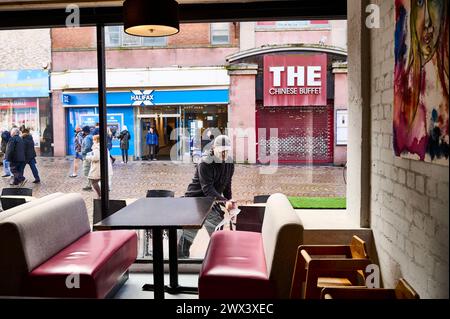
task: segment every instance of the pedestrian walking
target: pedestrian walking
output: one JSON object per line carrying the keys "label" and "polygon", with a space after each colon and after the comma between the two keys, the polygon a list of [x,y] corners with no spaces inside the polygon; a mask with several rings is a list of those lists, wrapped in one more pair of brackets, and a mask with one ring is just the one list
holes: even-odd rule
{"label": "pedestrian walking", "polygon": [[111,155],[112,145],[113,138],[113,134],[110,128],[108,128],[107,133],[107,148],[109,152],[109,156],[112,163],[113,165],[115,161],[115,158]]}
{"label": "pedestrian walking", "polygon": [[87,179],[87,183],[83,190],[88,191],[92,190],[91,182],[89,178],[88,177],[90,169],[91,161],[86,160],[86,156],[92,151],[93,141],[93,136],[91,135],[91,131],[89,126],[85,126],[82,128],[83,136],[82,144],[81,148],[81,152],[83,159],[83,174],[86,178]]}
{"label": "pedestrian walking", "polygon": [[4,175],[1,177],[10,177],[12,174],[10,168],[10,164],[8,160],[6,158],[6,149],[8,142],[11,137],[10,133],[8,129],[3,129],[1,135],[1,152],[2,152],[4,156],[3,161],[3,165]]}
{"label": "pedestrian walking", "polygon": [[120,134],[119,135],[120,144],[120,148],[122,152],[122,163],[126,163],[128,162],[128,158],[129,142],[131,138],[131,136],[127,128],[128,127],[124,125],[122,130]]}
{"label": "pedestrian walking", "polygon": [[11,137],[8,142],[6,149],[5,157],[10,163],[10,167],[13,177],[9,185],[18,185],[22,186],[26,183],[26,179],[23,175],[23,171],[25,164],[25,156],[24,143],[20,135],[20,130],[16,127],[11,130]]}
{"label": "pedestrian walking", "polygon": [[92,134],[93,136],[101,134],[100,133],[100,126],[99,128],[100,123],[98,122],[96,122],[95,126],[92,132]]}
{"label": "pedestrian walking", "polygon": [[34,179],[33,183],[38,184],[40,183],[40,179],[38,170],[36,166],[36,157],[35,146],[33,138],[29,131],[29,129],[24,129],[22,132],[22,138],[24,145],[25,160],[24,169],[27,164],[29,165],[31,170],[34,177]]}
{"label": "pedestrian walking", "polygon": [[75,129],[74,146],[75,155],[72,169],[72,173],[68,177],[74,178],[78,176],[78,172],[80,163],[82,163],[83,159],[82,153],[81,150],[82,150],[83,132],[80,126],[77,125]]}
{"label": "pedestrian walking", "polygon": [[[95,135],[93,138],[93,142],[92,151],[86,156],[86,160],[91,162],[88,178],[98,197],[101,198],[101,191],[99,183],[101,179],[100,151],[100,135]],[[108,155],[107,159],[108,163],[108,180],[110,181],[113,173],[111,160]],[[109,150],[108,153],[109,156]]]}
{"label": "pedestrian walking", "polygon": [[148,132],[146,136],[146,143],[148,147],[148,159],[156,161],[158,159],[156,158],[157,152],[157,147],[159,144],[159,138],[153,127],[151,127]]}

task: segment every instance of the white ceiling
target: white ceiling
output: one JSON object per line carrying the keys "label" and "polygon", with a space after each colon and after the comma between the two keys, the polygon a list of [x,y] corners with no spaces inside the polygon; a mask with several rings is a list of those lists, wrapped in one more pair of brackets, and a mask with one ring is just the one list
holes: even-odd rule
{"label": "white ceiling", "polygon": [[[94,1],[80,0],[76,1],[48,0],[0,0],[0,11],[13,10],[21,10],[44,9],[53,9],[64,8],[70,4],[76,4],[80,7],[92,7],[115,6],[121,6],[124,0],[106,0]],[[229,3],[237,3],[263,1],[271,1],[269,0],[176,0],[180,4],[184,4]]]}

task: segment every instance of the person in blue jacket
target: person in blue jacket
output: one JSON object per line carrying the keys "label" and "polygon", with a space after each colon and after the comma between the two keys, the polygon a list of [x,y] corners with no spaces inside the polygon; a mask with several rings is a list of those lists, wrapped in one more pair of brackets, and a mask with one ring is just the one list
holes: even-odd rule
{"label": "person in blue jacket", "polygon": [[156,157],[157,151],[157,147],[159,144],[159,139],[158,135],[155,131],[153,127],[151,127],[148,132],[146,136],[146,143],[148,146],[148,156],[149,160],[157,160]]}

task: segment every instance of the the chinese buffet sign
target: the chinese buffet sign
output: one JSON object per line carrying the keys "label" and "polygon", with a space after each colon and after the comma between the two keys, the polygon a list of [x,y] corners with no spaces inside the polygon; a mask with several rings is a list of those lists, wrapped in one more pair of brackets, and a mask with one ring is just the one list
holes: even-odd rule
{"label": "the chinese buffet sign", "polygon": [[315,55],[268,55],[264,57],[264,106],[322,106],[327,105],[327,54],[317,54]]}

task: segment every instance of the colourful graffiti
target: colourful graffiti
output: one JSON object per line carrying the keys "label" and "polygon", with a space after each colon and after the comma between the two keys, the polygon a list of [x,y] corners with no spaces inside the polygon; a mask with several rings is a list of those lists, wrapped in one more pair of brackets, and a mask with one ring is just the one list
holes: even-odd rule
{"label": "colourful graffiti", "polygon": [[449,53],[449,39],[448,0],[396,0],[395,57],[394,100],[393,126],[394,130],[394,149],[397,156],[448,165],[449,149]]}

